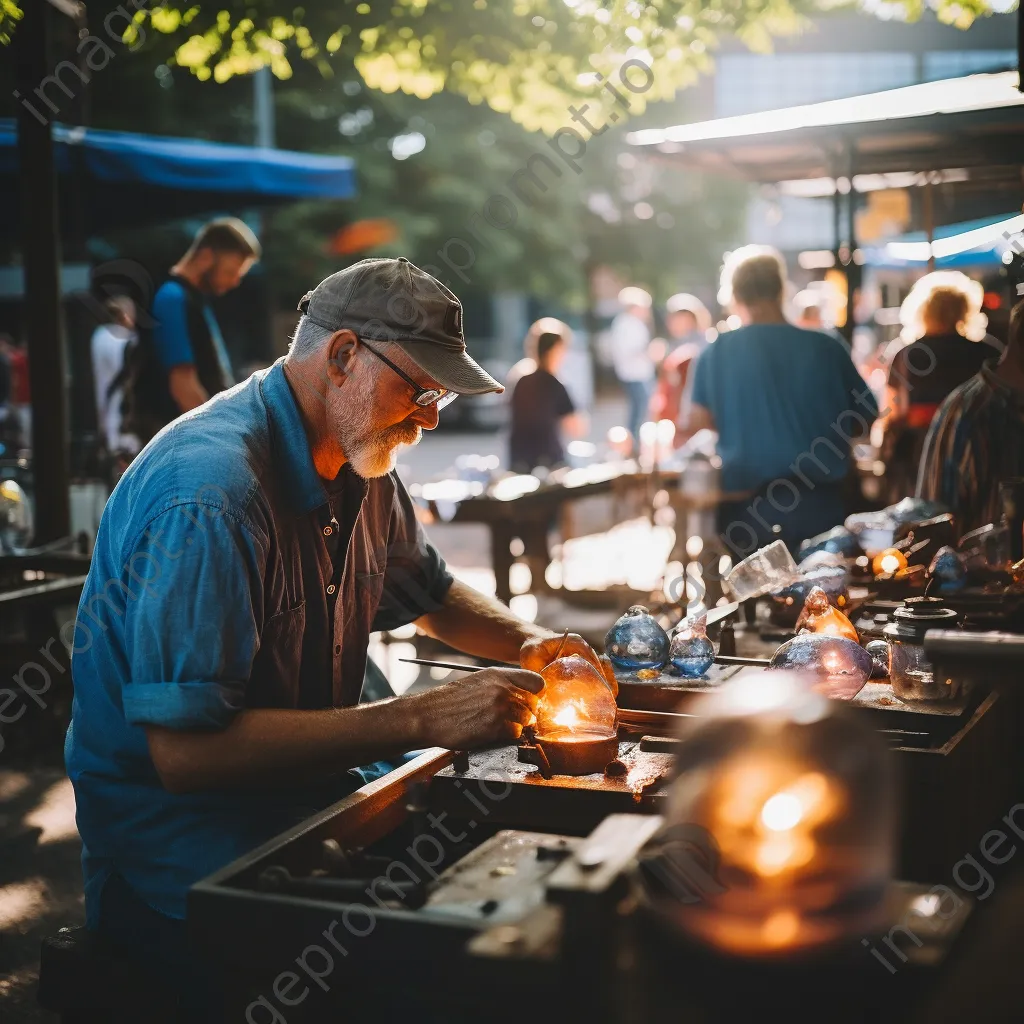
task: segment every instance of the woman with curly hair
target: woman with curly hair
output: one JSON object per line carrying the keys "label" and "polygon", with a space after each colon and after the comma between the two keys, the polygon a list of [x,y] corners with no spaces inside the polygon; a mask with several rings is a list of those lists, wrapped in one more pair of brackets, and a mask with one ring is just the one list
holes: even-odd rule
{"label": "woman with curly hair", "polygon": [[998,353],[985,341],[987,320],[981,310],[984,291],[982,285],[958,271],[937,271],[926,275],[917,281],[901,307],[902,341],[890,364],[887,384],[888,402],[883,415],[885,422],[885,439],[883,450],[894,498],[911,493],[927,430],[939,406],[951,392],[979,372],[984,361]]}

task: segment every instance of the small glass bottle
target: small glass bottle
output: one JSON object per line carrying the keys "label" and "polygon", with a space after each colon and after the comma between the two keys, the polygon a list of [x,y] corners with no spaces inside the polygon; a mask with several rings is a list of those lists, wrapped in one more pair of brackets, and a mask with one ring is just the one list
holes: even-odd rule
{"label": "small glass bottle", "polygon": [[961,688],[960,681],[951,679],[936,679],[931,662],[926,659],[923,646],[925,633],[930,629],[949,629],[956,624],[958,616],[954,610],[944,607],[941,599],[933,597],[913,597],[907,599],[902,607],[895,611],[893,620],[882,630],[890,645],[889,674],[894,694],[903,701],[930,701],[953,700],[959,695]]}

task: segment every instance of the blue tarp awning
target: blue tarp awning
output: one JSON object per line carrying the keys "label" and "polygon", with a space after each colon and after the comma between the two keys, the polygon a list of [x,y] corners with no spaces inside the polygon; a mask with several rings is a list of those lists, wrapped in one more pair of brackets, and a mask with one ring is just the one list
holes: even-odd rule
{"label": "blue tarp awning", "polygon": [[[77,199],[92,224],[159,219],[201,212],[217,208],[239,208],[300,199],[348,199],[356,195],[355,162],[346,157],[234,145],[197,140],[55,125],[53,131],[62,195]],[[13,179],[17,171],[16,122],[0,119],[0,180]]]}
{"label": "blue tarp awning", "polygon": [[983,218],[940,227],[935,230],[931,245],[924,231],[911,232],[896,237],[881,245],[863,247],[866,265],[881,269],[895,269],[927,266],[930,257],[934,256],[936,269],[951,269],[969,267],[998,267],[1003,261],[1003,254],[1008,251],[1021,251],[1021,232],[1024,228],[1024,215],[1008,213],[1000,216]]}

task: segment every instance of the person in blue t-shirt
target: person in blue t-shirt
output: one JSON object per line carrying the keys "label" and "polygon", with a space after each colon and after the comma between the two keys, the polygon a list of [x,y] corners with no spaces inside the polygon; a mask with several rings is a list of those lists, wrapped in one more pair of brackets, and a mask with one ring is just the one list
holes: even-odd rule
{"label": "person in blue t-shirt", "polygon": [[223,337],[209,300],[223,295],[237,287],[261,253],[260,243],[245,223],[235,218],[224,218],[212,221],[199,230],[187,252],[171,269],[169,279],[159,287],[152,302],[152,329],[142,343],[152,347],[145,355],[146,370],[137,372],[133,390],[132,424],[144,441],[177,416],[201,405],[214,395],[234,385],[235,380]]}
{"label": "person in blue t-shirt", "polygon": [[743,323],[739,329],[724,333],[700,355],[692,375],[693,384],[685,425],[688,432],[708,428],[718,432],[718,452],[722,460],[722,491],[744,497],[720,504],[718,529],[728,552],[742,558],[770,541],[781,538],[795,553],[801,540],[839,524],[845,515],[843,482],[850,468],[852,443],[866,435],[878,414],[877,401],[858,373],[844,344],[829,333],[798,328],[787,321],[783,309],[786,278],[783,260],[774,249],[748,245],[730,255],[723,270],[720,301],[732,307]]}

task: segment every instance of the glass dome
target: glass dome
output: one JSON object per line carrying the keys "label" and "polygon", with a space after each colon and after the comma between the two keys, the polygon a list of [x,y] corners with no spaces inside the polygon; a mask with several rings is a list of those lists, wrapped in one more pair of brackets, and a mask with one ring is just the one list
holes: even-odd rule
{"label": "glass dome", "polygon": [[538,741],[554,740],[565,741],[607,738],[616,734],[616,703],[608,683],[589,661],[578,655],[557,658],[540,672],[545,682],[536,712],[535,734]]}
{"label": "glass dome", "polygon": [[[808,951],[857,937],[877,923],[893,867],[895,786],[889,752],[877,733],[842,706],[812,691],[797,672],[747,672],[719,689],[703,696],[684,728],[678,753],[678,776],[669,793],[664,836],[678,835],[685,826],[688,842],[674,854],[693,857],[695,848],[704,845],[703,876],[675,863],[676,871],[649,872],[650,858],[643,860],[646,878],[703,877],[705,884],[698,900],[674,890],[670,880],[658,891],[647,885],[654,906],[690,936],[721,951],[742,956],[776,956]],[[655,857],[673,859],[672,846],[654,840]]]}

